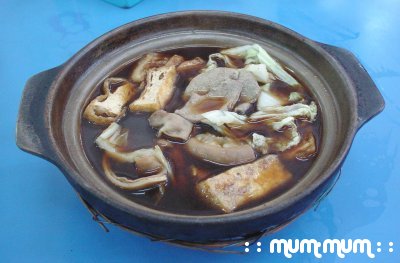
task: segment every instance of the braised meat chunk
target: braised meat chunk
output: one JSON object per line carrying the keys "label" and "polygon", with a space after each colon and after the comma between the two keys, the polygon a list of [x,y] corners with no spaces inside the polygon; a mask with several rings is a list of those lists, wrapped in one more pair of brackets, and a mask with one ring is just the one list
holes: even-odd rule
{"label": "braised meat chunk", "polygon": [[[184,93],[183,97],[187,102],[184,107],[175,111],[178,114],[193,122],[200,122],[203,118],[202,113],[213,110],[233,110],[236,104],[248,103],[252,103],[256,101],[260,91],[260,89],[257,82],[251,74],[246,71],[242,71],[237,69],[225,68],[215,68],[198,75],[191,80]],[[217,104],[212,102],[220,102]]]}
{"label": "braised meat chunk", "polygon": [[193,125],[192,123],[180,116],[174,113],[169,113],[163,110],[158,110],[152,114],[149,118],[149,122],[152,127],[158,129],[158,136],[163,134],[171,138],[177,139],[181,141],[186,141],[189,137],[192,131]]}
{"label": "braised meat chunk", "polygon": [[255,160],[256,156],[251,146],[245,143],[241,143],[227,137],[220,137],[213,135],[209,133],[200,134],[192,138],[186,143],[185,147],[187,151],[198,159],[204,161],[216,164],[225,166],[229,166],[241,164],[249,162]]}

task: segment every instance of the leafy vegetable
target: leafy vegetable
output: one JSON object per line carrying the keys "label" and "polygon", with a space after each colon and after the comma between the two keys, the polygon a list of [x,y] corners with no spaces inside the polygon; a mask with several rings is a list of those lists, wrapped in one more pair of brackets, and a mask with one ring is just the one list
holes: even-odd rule
{"label": "leafy vegetable", "polygon": [[269,88],[270,84],[268,83],[262,86],[261,87],[261,92],[258,99],[257,104],[257,109],[260,110],[269,107],[281,106],[283,102],[278,98],[273,95],[269,90]]}
{"label": "leafy vegetable", "polygon": [[240,115],[234,112],[219,110],[214,110],[202,114],[202,116],[215,125],[220,126],[224,124],[245,124],[245,120],[248,118],[246,116]]}
{"label": "leafy vegetable", "polygon": [[271,81],[271,79],[268,72],[265,64],[249,64],[244,67],[245,70],[250,72],[258,82],[263,83],[267,83]]}
{"label": "leafy vegetable", "polygon": [[295,78],[294,78],[273,58],[258,44],[254,44],[252,45],[246,45],[233,48],[227,49],[221,51],[222,54],[234,57],[241,58],[245,59],[245,65],[252,64],[265,64],[267,69],[281,80],[292,86],[299,84]]}
{"label": "leafy vegetable", "polygon": [[266,107],[261,108],[260,111],[253,113],[249,118],[253,120],[268,119],[283,119],[287,117],[292,117],[299,118],[297,117],[306,118],[310,121],[314,121],[317,115],[317,107],[315,103],[316,102],[312,102],[308,105],[301,103],[294,104],[286,106]]}
{"label": "leafy vegetable", "polygon": [[228,111],[218,110],[213,110],[215,111],[210,111],[202,114],[203,118],[202,122],[209,125],[215,130],[220,133],[226,136],[233,137],[228,126],[231,125],[244,125],[246,124],[247,116],[236,114],[238,113]]}
{"label": "leafy vegetable", "polygon": [[271,139],[257,133],[253,133],[252,136],[252,140],[251,144],[254,149],[262,153],[263,154],[267,154],[269,151],[269,145],[271,141]]}
{"label": "leafy vegetable", "polygon": [[298,102],[303,100],[303,98],[300,93],[296,92],[292,92],[289,94],[289,98],[288,100],[293,103]]}
{"label": "leafy vegetable", "polygon": [[[251,144],[255,149],[263,154],[266,154],[272,151],[276,151],[281,152],[291,148],[299,144],[301,140],[301,137],[298,131],[293,117],[288,117],[279,121],[271,123],[272,128],[276,131],[282,131],[285,136],[276,138],[271,138],[255,133],[254,132],[252,136],[252,140]],[[283,128],[288,128],[284,130]]]}
{"label": "leafy vegetable", "polygon": [[261,111],[256,112],[249,117],[237,114],[233,112],[217,110],[208,112],[201,114],[205,118],[203,122],[212,126],[215,130],[224,135],[231,136],[230,127],[245,127],[249,122],[260,121],[273,130],[277,132],[281,132],[283,135],[276,138],[269,138],[257,133],[252,133],[252,140],[250,143],[254,149],[264,154],[274,151],[282,152],[299,144],[301,140],[301,137],[297,129],[295,118],[305,118],[310,121],[316,120],[317,108],[314,102],[310,102],[312,103],[309,105],[299,103],[287,106],[266,107]]}

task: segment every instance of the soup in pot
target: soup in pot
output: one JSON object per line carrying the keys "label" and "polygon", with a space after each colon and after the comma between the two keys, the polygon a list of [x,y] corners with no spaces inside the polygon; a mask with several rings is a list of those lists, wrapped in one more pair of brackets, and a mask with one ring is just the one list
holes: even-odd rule
{"label": "soup in pot", "polygon": [[98,85],[83,112],[81,125],[82,143],[87,157],[99,175],[112,187],[121,194],[137,203],[159,210],[182,214],[203,215],[230,213],[255,206],[277,197],[301,179],[311,166],[318,153],[322,127],[318,105],[309,90],[296,76],[296,69],[289,69],[272,57],[260,45],[252,44],[230,48],[193,47],[146,54],[139,59],[127,65]]}

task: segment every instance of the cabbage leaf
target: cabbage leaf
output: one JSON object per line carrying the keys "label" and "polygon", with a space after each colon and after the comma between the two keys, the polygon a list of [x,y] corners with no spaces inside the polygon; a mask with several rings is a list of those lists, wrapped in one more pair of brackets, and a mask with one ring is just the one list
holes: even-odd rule
{"label": "cabbage leaf", "polygon": [[292,86],[299,85],[296,79],[291,76],[287,71],[258,44],[251,45],[246,45],[228,49],[222,50],[221,53],[228,56],[240,58],[245,59],[245,65],[252,64],[265,64],[267,69],[277,77],[281,80]]}

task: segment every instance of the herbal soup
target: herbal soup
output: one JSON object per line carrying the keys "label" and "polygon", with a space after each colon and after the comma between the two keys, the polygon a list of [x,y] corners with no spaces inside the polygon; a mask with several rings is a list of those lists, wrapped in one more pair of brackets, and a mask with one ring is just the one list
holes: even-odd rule
{"label": "herbal soup", "polygon": [[316,157],[320,138],[321,124],[317,105],[310,92],[296,77],[293,72],[277,61],[257,44],[226,49],[210,48],[187,48],[147,54],[100,83],[92,99],[83,111],[82,132],[82,142],[88,158],[100,176],[118,192],[135,202],[155,209],[177,213],[203,215],[229,213],[254,206],[275,198],[294,185],[308,170]]}

